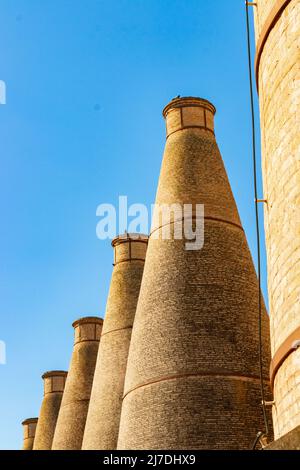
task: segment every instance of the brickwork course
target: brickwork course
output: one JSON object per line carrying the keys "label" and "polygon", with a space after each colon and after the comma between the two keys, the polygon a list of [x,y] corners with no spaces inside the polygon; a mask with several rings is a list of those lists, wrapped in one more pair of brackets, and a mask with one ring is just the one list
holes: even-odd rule
{"label": "brickwork course", "polygon": [[71,361],[55,430],[52,446],[52,450],[81,450],[82,442],[90,398],[101,332],[102,330],[103,320],[98,317],[85,317],[73,322],[75,341]]}
{"label": "brickwork course", "polygon": [[275,438],[279,438],[300,424],[300,350],[294,350],[294,346],[300,338],[300,215],[299,207],[300,199],[300,41],[300,0],[257,0],[257,5],[254,9],[257,50],[255,63],[260,105],[262,145],[262,163],[265,206],[265,225],[268,271],[268,285],[270,309],[271,343],[272,356],[271,373],[274,384],[274,398],[273,415]]}
{"label": "brickwork course", "polygon": [[22,450],[32,450],[33,446],[38,418],[30,418],[28,419],[27,419],[22,422],[23,430],[23,445]]}
{"label": "brickwork course", "polygon": [[34,441],[33,450],[51,450],[52,443],[57,420],[63,394],[67,373],[64,371],[50,371],[43,374],[42,378],[44,381],[44,395],[41,407]]}
{"label": "brickwork course", "polygon": [[148,236],[129,234],[125,238],[121,236],[113,240],[112,244],[114,252],[114,264],[101,339],[86,426],[82,449],[116,449],[117,443],[121,408],[127,360],[132,328],[142,278],[147,247]]}
{"label": "brickwork course", "polygon": [[[147,255],[131,340],[124,389],[118,444],[117,449],[250,449],[258,431],[264,430],[261,402],[259,371],[258,294],[258,283],[251,256],[214,133],[214,106],[207,101],[197,98],[179,98],[173,100],[164,110],[167,128],[167,138],[156,198],[157,204],[204,204],[205,217],[204,224],[205,234],[204,247],[197,251],[186,251],[185,240],[162,239],[159,221],[154,222],[149,240]],[[268,317],[263,306],[262,331],[263,345],[263,371],[266,395],[270,398],[269,381],[269,368],[270,358]],[[169,226],[172,234],[180,222],[176,219]]]}

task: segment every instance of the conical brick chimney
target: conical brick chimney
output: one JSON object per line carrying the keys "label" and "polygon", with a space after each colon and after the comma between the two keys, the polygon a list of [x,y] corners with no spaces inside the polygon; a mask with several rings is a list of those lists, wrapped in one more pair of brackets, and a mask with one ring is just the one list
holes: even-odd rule
{"label": "conical brick chimney", "polygon": [[73,323],[75,338],[74,347],[67,379],[57,422],[52,446],[52,450],[80,450],[81,448],[84,430],[88,409],[93,379],[103,320],[97,317],[86,317],[78,320]]}
{"label": "conical brick chimney", "polygon": [[28,419],[27,419],[22,422],[23,430],[23,445],[22,450],[32,450],[33,446],[38,418],[30,418]]}
{"label": "conical brick chimney", "polygon": [[[206,100],[191,97],[174,99],[163,111],[167,127],[167,138],[156,199],[156,204],[204,204],[204,247],[191,250],[185,239],[174,239],[183,218],[173,217],[170,224],[165,222],[162,229],[160,219],[155,217],[149,241],[147,255],[132,335],[127,366],[118,443],[118,449],[249,449],[258,431],[265,431],[261,406],[259,368],[258,297],[258,283],[250,252],[214,134],[214,106]],[[265,387],[269,390],[268,367],[270,358],[268,316],[263,310],[263,348]],[[202,226],[195,207],[192,216],[194,226]],[[171,239],[162,239],[161,234],[168,227],[171,231]]]}
{"label": "conical brick chimney", "polygon": [[63,393],[67,374],[65,371],[50,371],[43,374],[42,378],[44,381],[44,397],[42,403],[34,441],[33,450],[51,450],[52,442]]}
{"label": "conical brick chimney", "polygon": [[115,449],[117,444],[121,407],[128,352],[133,322],[143,273],[148,237],[143,235],[126,234],[113,240],[112,245],[114,249],[114,266],[99,349],[97,362],[86,426],[83,442],[83,449]]}

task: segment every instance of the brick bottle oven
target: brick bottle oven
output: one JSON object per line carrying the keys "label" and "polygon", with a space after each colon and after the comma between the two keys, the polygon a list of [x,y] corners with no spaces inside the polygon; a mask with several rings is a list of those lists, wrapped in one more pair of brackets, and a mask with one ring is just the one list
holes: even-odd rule
{"label": "brick bottle oven", "polygon": [[73,323],[74,331],[74,348],[61,404],[57,422],[52,446],[52,450],[80,450],[81,448],[91,392],[100,338],[103,322],[102,318],[94,317],[85,317],[78,320]]}
{"label": "brick bottle oven", "polygon": [[256,0],[257,5],[254,9],[257,46],[255,65],[261,112],[262,162],[265,205],[265,224],[268,270],[268,287],[269,293],[272,361],[270,372],[274,395],[273,417],[275,438],[279,438],[300,424],[300,348],[296,349],[300,344],[300,214],[299,210],[300,196],[300,65],[299,38],[300,12],[300,0]]}
{"label": "brick bottle oven", "polygon": [[32,450],[33,446],[38,418],[30,418],[28,419],[27,419],[22,422],[23,428],[23,445],[22,450]]}
{"label": "brick bottle oven", "polygon": [[51,371],[43,374],[42,378],[44,381],[44,395],[41,407],[34,441],[33,450],[51,450],[52,443],[56,424],[61,402],[67,375],[67,372],[63,371]]}
{"label": "brick bottle oven", "polygon": [[148,237],[143,235],[128,234],[126,239],[123,235],[113,240],[112,244],[114,251],[114,265],[100,345],[91,397],[82,449],[115,449],[117,444],[122,398],[128,353],[133,322],[142,278],[147,247]]}
{"label": "brick bottle oven", "polygon": [[[140,295],[133,328],[126,375],[118,444],[118,449],[249,449],[258,431],[264,429],[261,402],[258,351],[258,284],[251,256],[214,134],[214,106],[206,100],[195,98],[179,98],[173,100],[163,111],[167,127],[167,139],[156,198],[156,204],[204,204],[205,216],[204,224],[205,236],[204,247],[197,251],[185,250],[186,240],[161,240],[162,227],[154,223],[150,237]],[[264,374],[267,393],[269,385],[269,326],[267,313],[263,310],[263,340]],[[173,232],[181,221],[170,223]]]}

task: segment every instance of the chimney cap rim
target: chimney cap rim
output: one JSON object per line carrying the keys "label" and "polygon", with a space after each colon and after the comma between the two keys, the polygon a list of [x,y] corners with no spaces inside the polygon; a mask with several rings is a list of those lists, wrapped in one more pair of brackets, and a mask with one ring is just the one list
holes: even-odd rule
{"label": "chimney cap rim", "polygon": [[149,237],[148,235],[139,233],[127,233],[116,236],[111,243],[112,247],[114,247],[122,243],[126,243],[131,241],[134,242],[139,242],[148,243]]}
{"label": "chimney cap rim", "polygon": [[203,98],[197,97],[187,96],[189,97],[177,97],[171,100],[164,108],[162,112],[164,119],[167,115],[170,110],[176,108],[188,107],[192,106],[203,107],[209,110],[215,115],[216,111],[215,107],[210,101]]}
{"label": "chimney cap rim", "polygon": [[93,316],[89,316],[87,317],[82,317],[76,320],[72,323],[72,327],[74,328],[82,324],[100,324],[102,325],[104,320],[102,319],[104,318]]}
{"label": "chimney cap rim", "polygon": [[57,370],[51,370],[53,371],[49,371],[45,372],[42,376],[42,380],[43,379],[51,377],[58,377],[63,376],[61,377],[66,377],[68,373],[67,371]]}
{"label": "chimney cap rim", "polygon": [[24,425],[30,424],[37,423],[38,419],[37,417],[33,418],[28,418],[24,420],[23,420],[21,424]]}

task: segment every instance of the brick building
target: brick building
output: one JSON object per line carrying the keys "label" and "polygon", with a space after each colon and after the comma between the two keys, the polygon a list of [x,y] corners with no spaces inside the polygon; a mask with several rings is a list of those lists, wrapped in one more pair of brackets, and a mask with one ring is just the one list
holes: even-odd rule
{"label": "brick building", "polygon": [[[258,283],[249,248],[215,137],[214,126],[215,107],[209,102],[201,98],[186,97],[173,99],[162,112],[166,121],[167,138],[156,198],[157,205],[204,204],[204,246],[199,250],[186,250],[187,238],[179,239],[174,235],[181,229],[182,219],[174,213],[168,223],[163,223],[160,217],[154,217],[150,237],[117,237],[113,242],[115,260],[83,440],[83,449],[250,449],[257,432],[265,429],[261,405],[259,356],[260,344],[258,322]],[[268,449],[300,449],[300,215],[300,115],[300,55],[299,48],[300,0],[256,0],[253,6],[255,18],[256,46],[255,70],[260,103],[262,143],[262,164],[265,206],[265,228],[267,253],[271,335],[264,305],[262,310],[262,368],[265,397],[269,402],[266,415],[270,425],[269,443],[272,439],[271,413],[273,418],[275,439]],[[38,422],[34,419],[24,420],[24,449],[50,449],[64,388],[67,373],[55,371],[44,375],[45,393]],[[87,406],[82,414],[76,402],[76,385],[71,393],[72,405],[70,435],[66,427],[59,435],[61,444],[52,448],[79,448],[80,444],[70,440],[76,433],[73,424],[81,418],[81,441]],[[87,370],[80,370],[71,364],[70,375],[76,376],[76,383],[87,374],[90,386],[96,359],[95,351],[86,355]],[[196,212],[191,212],[190,221],[194,230],[200,220]],[[171,239],[164,238],[166,229],[170,231]],[[67,400],[67,386],[63,402]]]}
{"label": "brick building", "polygon": [[268,270],[268,283],[270,310],[271,340],[272,358],[270,374],[274,395],[273,417],[275,438],[279,438],[300,425],[300,347],[300,312],[300,214],[299,210],[300,198],[300,41],[300,0],[256,0],[257,6],[254,7],[256,39],[256,52],[255,67],[261,115],[262,151],[262,163],[265,205],[265,224]]}
{"label": "brick building", "polygon": [[83,317],[73,323],[74,331],[74,346],[68,374],[61,403],[55,430],[52,446],[52,450],[80,450],[81,448],[88,410],[96,362],[103,322],[103,319],[96,317]]}
{"label": "brick building", "polygon": [[148,240],[147,236],[130,234],[115,238],[112,242],[114,253],[114,265],[107,304],[104,323],[98,355],[89,409],[82,448],[86,450],[91,449],[115,449],[117,445],[121,409],[125,375],[132,328],[134,320],[143,272]]}
{"label": "brick building", "polygon": [[[204,247],[199,250],[186,250],[185,239],[174,239],[174,232],[181,221],[175,217],[168,224],[172,233],[170,239],[163,239],[162,234],[166,227],[155,219],[151,231],[140,294],[132,334],[125,383],[118,443],[118,449],[249,449],[258,431],[263,430],[259,373],[258,298],[258,283],[251,256],[214,133],[214,106],[206,100],[191,97],[174,99],[166,107],[163,113],[166,120],[167,138],[156,198],[157,205],[188,204],[204,204]],[[269,397],[269,325],[267,313],[263,308],[263,370],[266,393]]]}

